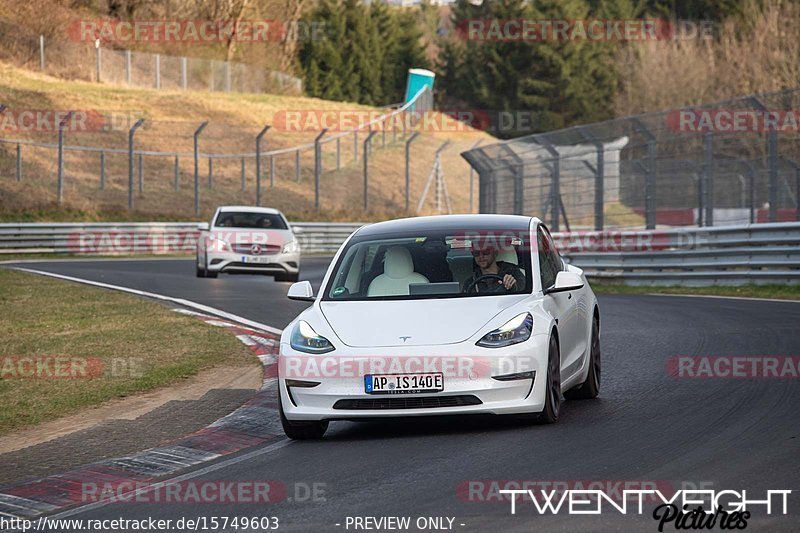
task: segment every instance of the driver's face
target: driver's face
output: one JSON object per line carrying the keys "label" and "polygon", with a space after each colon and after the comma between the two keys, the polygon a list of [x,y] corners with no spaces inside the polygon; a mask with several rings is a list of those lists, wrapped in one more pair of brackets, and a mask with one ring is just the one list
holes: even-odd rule
{"label": "driver's face", "polygon": [[491,265],[495,260],[497,255],[497,251],[490,247],[484,248],[479,248],[473,247],[472,254],[477,264],[480,268],[485,269]]}

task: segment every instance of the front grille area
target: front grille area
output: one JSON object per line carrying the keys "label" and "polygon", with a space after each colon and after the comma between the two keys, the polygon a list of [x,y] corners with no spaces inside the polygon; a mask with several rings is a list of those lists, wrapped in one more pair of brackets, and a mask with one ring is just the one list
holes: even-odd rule
{"label": "front grille area", "polygon": [[[232,248],[235,253],[242,254],[252,255],[252,244],[242,243],[232,244]],[[263,244],[259,244],[261,250],[260,255],[278,253],[281,249],[281,245]]]}
{"label": "front grille area", "polygon": [[339,400],[334,404],[333,409],[346,410],[371,410],[394,409],[408,409],[441,408],[474,405],[482,404],[481,400],[473,395],[435,396],[428,397],[408,396],[399,396],[345,400]]}

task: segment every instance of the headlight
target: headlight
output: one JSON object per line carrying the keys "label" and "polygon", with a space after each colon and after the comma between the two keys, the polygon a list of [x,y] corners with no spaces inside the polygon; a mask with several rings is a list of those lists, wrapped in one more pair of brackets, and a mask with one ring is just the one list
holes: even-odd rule
{"label": "headlight", "polygon": [[300,251],[298,242],[295,240],[293,240],[283,246],[282,251],[284,253],[295,253]]}
{"label": "headlight", "polygon": [[223,240],[213,237],[209,237],[208,240],[208,247],[207,247],[209,251],[226,252],[232,252],[232,249],[229,243]]}
{"label": "headlight", "polygon": [[334,350],[334,347],[328,339],[317,334],[311,326],[306,322],[301,320],[294,327],[291,337],[290,344],[293,349],[306,353],[319,354],[326,353]]}
{"label": "headlight", "polygon": [[530,313],[523,313],[506,322],[503,326],[488,333],[480,340],[476,343],[478,346],[494,348],[508,346],[525,341],[530,337],[533,327],[533,319]]}

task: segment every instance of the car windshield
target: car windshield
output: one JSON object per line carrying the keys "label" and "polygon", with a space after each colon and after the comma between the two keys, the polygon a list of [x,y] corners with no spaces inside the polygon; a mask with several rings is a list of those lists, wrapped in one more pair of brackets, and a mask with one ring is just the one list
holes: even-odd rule
{"label": "car windshield", "polygon": [[323,295],[323,300],[342,301],[384,299],[397,300],[466,297],[530,293],[532,289],[531,262],[526,232],[511,233],[506,231],[500,236],[482,234],[478,232],[462,232],[458,234],[436,233],[365,237],[351,240],[339,258]]}
{"label": "car windshield", "polygon": [[220,212],[215,221],[214,227],[243,228],[252,228],[286,230],[287,226],[282,216],[278,214],[255,212]]}

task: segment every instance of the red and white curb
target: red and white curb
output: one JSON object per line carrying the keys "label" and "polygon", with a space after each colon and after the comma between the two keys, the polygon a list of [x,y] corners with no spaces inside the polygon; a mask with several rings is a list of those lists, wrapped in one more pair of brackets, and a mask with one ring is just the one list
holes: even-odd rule
{"label": "red and white curb", "polygon": [[88,503],[85,498],[86,486],[134,487],[138,490],[163,481],[186,469],[253,447],[280,440],[283,436],[278,413],[277,376],[277,356],[279,349],[280,331],[272,328],[268,331],[180,307],[174,311],[197,317],[212,325],[225,328],[251,349],[263,364],[264,376],[262,387],[256,395],[232,413],[193,433],[160,446],[128,456],[89,464],[68,472],[0,487],[0,516],[10,518],[32,518]]}

